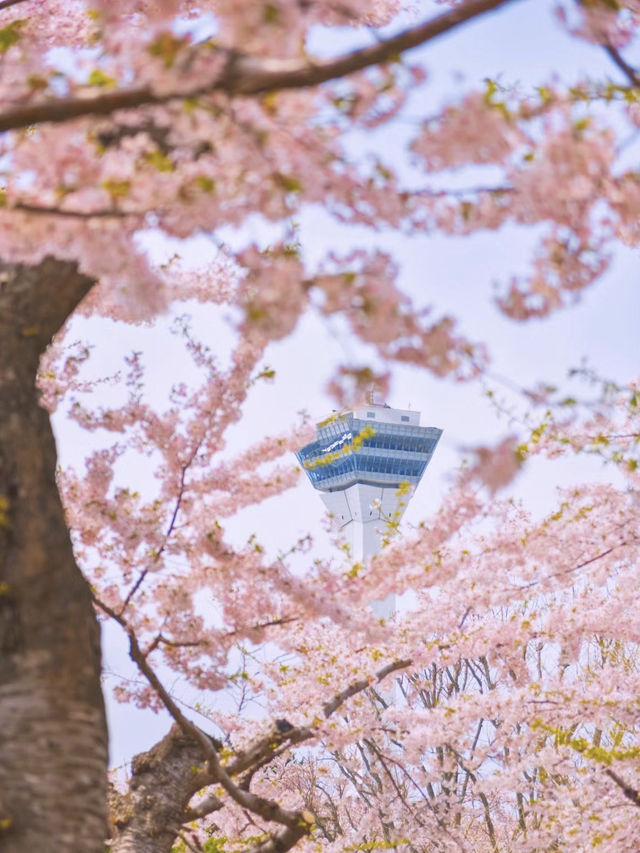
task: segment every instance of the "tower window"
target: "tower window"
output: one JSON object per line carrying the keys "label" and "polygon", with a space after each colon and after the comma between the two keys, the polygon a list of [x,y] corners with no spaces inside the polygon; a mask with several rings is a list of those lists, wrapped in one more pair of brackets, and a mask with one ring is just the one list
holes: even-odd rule
{"label": "tower window", "polygon": [[370,411],[367,412],[367,417],[370,418],[375,418],[375,413]]}
{"label": "tower window", "polygon": [[409,422],[410,419],[409,416],[403,415],[401,417],[401,421],[404,422]]}

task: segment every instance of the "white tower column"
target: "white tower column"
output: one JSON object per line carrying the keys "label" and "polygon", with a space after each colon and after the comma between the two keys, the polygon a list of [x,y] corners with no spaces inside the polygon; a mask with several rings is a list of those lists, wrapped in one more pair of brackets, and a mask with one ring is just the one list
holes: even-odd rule
{"label": "white tower column", "polygon": [[[394,535],[407,504],[413,492],[413,488],[403,490],[362,483],[356,483],[346,488],[330,492],[321,492],[321,497],[332,519],[332,523],[342,543],[348,546],[350,556],[354,563],[365,563],[382,549],[384,540]],[[378,618],[389,618],[396,610],[396,595],[389,595],[384,600],[373,602],[372,609]]]}

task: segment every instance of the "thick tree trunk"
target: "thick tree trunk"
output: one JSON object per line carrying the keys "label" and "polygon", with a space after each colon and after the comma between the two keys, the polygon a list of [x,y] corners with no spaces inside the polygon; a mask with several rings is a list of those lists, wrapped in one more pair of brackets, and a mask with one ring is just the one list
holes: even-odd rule
{"label": "thick tree trunk", "polygon": [[110,845],[111,853],[169,853],[183,824],[201,814],[208,814],[220,808],[221,804],[215,797],[203,802],[198,812],[187,809],[190,800],[197,791],[211,783],[202,755],[202,748],[192,739],[185,736],[178,725],[174,724],[168,734],[150,750],[135,757],[132,763],[132,777],[126,793],[111,792],[109,813],[112,835]]}
{"label": "thick tree trunk", "polygon": [[48,258],[37,266],[0,265],[0,849],[5,853],[30,853],[43,850],[58,853],[97,853],[104,849],[105,822],[107,739],[100,679],[99,629],[92,608],[88,586],[76,565],[55,481],[56,451],[48,416],[39,406],[34,380],[41,352],[92,284],[73,265]]}

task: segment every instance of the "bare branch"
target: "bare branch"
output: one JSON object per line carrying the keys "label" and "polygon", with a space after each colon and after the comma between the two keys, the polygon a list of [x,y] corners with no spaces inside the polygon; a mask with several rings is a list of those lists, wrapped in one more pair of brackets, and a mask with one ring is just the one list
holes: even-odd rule
{"label": "bare branch", "polygon": [[317,62],[282,61],[256,60],[247,56],[238,56],[217,84],[230,94],[259,94],[279,89],[300,88],[318,85],[333,79],[340,78],[368,67],[396,59],[399,54],[425,43],[451,30],[472,19],[506,4],[512,0],[468,0],[468,1],[431,20],[363,49],[357,50],[338,58]]}
{"label": "bare branch", "polygon": [[248,849],[245,853],[285,853],[290,849],[308,832],[308,828],[290,828],[288,827],[278,833],[272,834],[264,841]]}
{"label": "bare branch", "polygon": [[217,755],[213,743],[206,734],[186,718],[157,676],[155,672],[148,662],[147,657],[141,648],[133,629],[122,615],[118,613],[95,596],[93,596],[94,603],[121,626],[125,631],[129,639],[131,657],[163,703],[166,708],[185,734],[189,735],[202,747],[205,757],[209,760],[213,756],[217,763]]}
{"label": "bare branch", "polygon": [[579,564],[563,570],[549,574],[539,579],[530,582],[519,587],[519,589],[525,590],[537,586],[543,581],[574,573],[607,556],[613,552],[616,548],[625,546],[627,542],[623,540],[616,546],[612,546],[599,553],[592,557],[587,559]]}
{"label": "bare branch", "polygon": [[634,87],[640,87],[640,76],[637,70],[627,63],[622,56],[617,48],[610,44],[605,44],[603,47],[616,66],[620,69]]}
{"label": "bare branch", "polygon": [[129,217],[138,217],[145,216],[148,211],[135,212],[125,211],[114,209],[104,209],[92,211],[83,211],[46,206],[33,205],[29,203],[18,202],[14,204],[5,206],[5,210],[16,210],[27,213],[37,215],[59,216],[59,217],[85,220],[97,218],[105,219],[108,218],[114,218],[121,219]]}
{"label": "bare branch", "polygon": [[[175,504],[171,518],[161,546],[155,554],[153,560],[153,565],[157,564],[166,547],[174,528],[181,505],[184,494],[186,473],[195,455],[194,453],[187,463],[182,465],[179,486]],[[149,567],[143,569],[139,576],[127,595],[120,611],[120,615],[124,613],[134,596],[140,587],[149,571]]]}
{"label": "bare branch", "polygon": [[[353,683],[335,696],[333,699],[323,705],[323,710],[325,717],[328,717],[349,698],[366,689],[372,685],[372,680],[368,678],[363,678]],[[376,672],[374,677],[375,683],[379,683],[388,675],[396,671],[409,667],[412,663],[411,659],[402,659],[391,663]]]}
{"label": "bare branch", "polygon": [[220,810],[223,806],[223,802],[213,794],[209,794],[195,806],[187,809],[184,815],[184,823],[188,823],[192,821],[200,819],[209,815],[214,812]]}
{"label": "bare branch", "polygon": [[182,831],[177,833],[178,836],[192,853],[201,853],[202,848],[199,849],[192,845],[192,844]]}
{"label": "bare branch", "polygon": [[216,79],[179,93],[156,93],[150,86],[104,93],[95,96],[61,99],[15,107],[7,110],[0,117],[0,132],[25,128],[40,123],[62,123],[79,117],[108,115],[117,110],[151,106],[221,92],[231,95],[258,95],[278,90],[306,88],[339,78],[378,64],[394,60],[399,54],[428,42],[477,17],[506,5],[514,0],[470,0],[424,23],[370,46],[333,59],[318,61],[282,60],[252,57],[229,49],[218,48],[226,57],[225,68]]}
{"label": "bare branch", "polygon": [[[262,630],[269,627],[275,627],[284,625],[299,621],[299,617],[293,617],[284,616],[282,617],[273,619],[262,623],[258,623],[252,626],[252,630]],[[240,633],[236,630],[232,630],[227,632],[226,636],[231,637]]]}

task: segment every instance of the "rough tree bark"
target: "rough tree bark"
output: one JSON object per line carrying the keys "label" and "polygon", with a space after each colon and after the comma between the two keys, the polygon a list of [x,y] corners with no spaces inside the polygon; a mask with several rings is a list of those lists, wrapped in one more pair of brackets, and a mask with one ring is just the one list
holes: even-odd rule
{"label": "rough tree bark", "polygon": [[112,836],[110,844],[111,853],[169,853],[184,823],[219,809],[223,805],[217,798],[209,796],[195,809],[188,809],[189,802],[195,793],[212,781],[203,758],[202,747],[183,733],[178,725],[174,724],[167,735],[147,752],[137,755],[132,761],[132,777],[125,794],[112,789],[109,796],[109,819]]}
{"label": "rough tree bark", "polygon": [[106,788],[107,735],[100,681],[100,638],[87,584],[76,565],[55,480],[56,450],[48,416],[40,407],[34,382],[40,355],[93,283],[78,273],[75,265],[48,258],[37,266],[0,265],[0,847],[4,853],[29,853],[38,849],[63,853],[97,853],[104,849]]}

